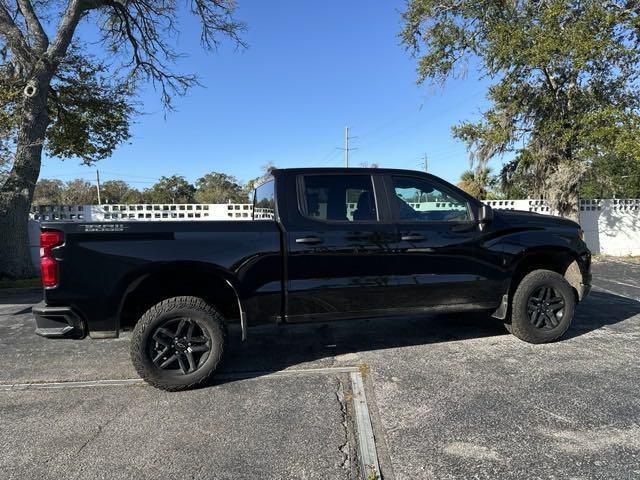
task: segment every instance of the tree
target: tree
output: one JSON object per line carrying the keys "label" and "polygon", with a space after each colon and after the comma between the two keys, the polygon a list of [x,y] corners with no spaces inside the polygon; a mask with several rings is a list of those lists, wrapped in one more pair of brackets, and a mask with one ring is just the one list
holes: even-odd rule
{"label": "tree", "polygon": [[97,190],[96,186],[85,180],[79,179],[76,179],[66,182],[65,187],[62,193],[61,204],[66,205],[90,205],[97,204]]}
{"label": "tree", "polygon": [[[182,4],[201,21],[201,44],[206,49],[214,49],[223,34],[242,46],[239,34],[244,26],[233,19],[235,0],[193,0],[182,3],[175,0],[69,0],[50,2],[28,0],[0,1],[0,152],[1,156],[0,187],[0,277],[27,277],[33,272],[29,256],[27,226],[28,214],[40,170],[42,149],[46,147],[52,154],[80,158],[85,164],[106,158],[117,144],[128,138],[129,117],[134,112],[128,100],[137,82],[149,80],[158,88],[163,102],[169,109],[173,98],[199,82],[194,75],[171,72],[169,66],[179,56],[172,45],[178,31],[178,12]],[[90,57],[75,36],[80,22],[94,22],[100,34],[101,59]],[[54,32],[51,39],[47,32]]]}
{"label": "tree", "polygon": [[195,187],[188,182],[185,177],[174,175],[170,177],[161,177],[160,180],[149,189],[145,191],[149,199],[153,203],[194,203]]}
{"label": "tree", "polygon": [[457,186],[473,196],[481,200],[487,199],[494,196],[491,192],[493,181],[490,169],[486,167],[482,167],[478,169],[465,171],[461,176]]}
{"label": "tree", "polygon": [[261,166],[261,173],[263,174],[258,177],[251,179],[246,183],[244,188],[245,194],[250,203],[253,201],[253,196],[254,192],[255,184],[263,179],[263,178],[272,174],[273,170],[278,169],[272,161],[270,161]]}
{"label": "tree", "polygon": [[638,161],[640,157],[640,93],[637,88],[640,67],[640,27],[640,5],[636,2],[620,1],[518,0],[510,2],[445,0],[411,0],[404,15],[405,27],[401,35],[403,41],[418,58],[418,83],[428,81],[439,84],[465,73],[470,62],[477,64],[481,74],[494,80],[488,94],[490,105],[479,122],[464,122],[453,129],[454,136],[466,142],[473,160],[483,167],[490,159],[510,152],[514,156],[501,173],[504,186],[515,185],[531,196],[542,196],[562,215],[575,215],[580,184],[598,159],[614,154],[620,160]]}
{"label": "tree", "polygon": [[379,164],[376,162],[368,163],[370,162],[364,161],[360,163],[360,167],[365,168],[379,168]]}
{"label": "tree", "polygon": [[133,190],[125,181],[119,180],[111,180],[101,183],[101,202],[106,203],[114,204],[121,203],[129,203],[128,199],[137,198]]}
{"label": "tree", "polygon": [[245,191],[236,178],[222,173],[211,172],[196,180],[196,191],[195,198],[198,203],[242,203],[247,202],[247,196]]}
{"label": "tree", "polygon": [[61,180],[55,179],[42,179],[37,182],[34,193],[33,204],[40,205],[61,205],[64,192],[64,184]]}
{"label": "tree", "polygon": [[580,194],[581,198],[640,198],[640,163],[633,159],[612,157],[604,157],[596,159],[593,164],[588,174],[581,185]]}
{"label": "tree", "polygon": [[[11,58],[0,66],[0,276],[16,277],[29,275],[32,265],[28,259],[27,217],[40,167],[40,154],[44,148],[50,156],[78,157],[86,164],[105,158],[117,144],[129,137],[129,119],[133,109],[127,102],[130,91],[117,77],[107,75],[106,67],[92,57],[79,55],[71,46],[66,56],[61,60],[56,73],[50,80],[45,100],[34,94],[33,85],[24,85],[24,77],[16,71],[15,59]],[[3,6],[0,0],[0,39],[2,32],[1,10]],[[42,121],[48,125],[43,130]]]}
{"label": "tree", "polygon": [[150,196],[149,189],[142,191],[135,189],[131,189],[122,200],[122,203],[131,204],[138,204],[153,203]]}

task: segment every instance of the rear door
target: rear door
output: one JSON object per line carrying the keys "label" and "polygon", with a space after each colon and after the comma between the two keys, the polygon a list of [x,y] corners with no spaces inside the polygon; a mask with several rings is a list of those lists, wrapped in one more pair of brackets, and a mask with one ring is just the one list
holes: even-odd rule
{"label": "rear door", "polygon": [[488,284],[481,274],[484,269],[478,254],[477,243],[480,233],[475,217],[476,204],[447,184],[427,175],[422,176],[407,174],[391,174],[384,177],[391,211],[396,224],[398,237],[394,269],[398,292],[393,298],[397,303],[397,308],[416,309],[438,307],[450,307],[489,308],[497,295],[487,290]]}
{"label": "rear door", "polygon": [[342,173],[300,174],[290,181],[296,190],[295,204],[288,204],[290,222],[287,228],[287,317],[289,321],[338,318],[388,308],[386,296],[392,285],[391,275],[395,258],[392,247],[396,242],[396,227],[390,220],[385,198],[381,175],[362,173]]}

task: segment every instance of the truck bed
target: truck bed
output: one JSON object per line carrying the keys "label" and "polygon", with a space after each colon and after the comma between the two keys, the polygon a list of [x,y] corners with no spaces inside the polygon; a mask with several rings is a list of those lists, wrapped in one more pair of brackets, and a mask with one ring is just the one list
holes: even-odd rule
{"label": "truck bed", "polygon": [[203,291],[208,289],[206,280],[199,280],[202,273],[209,271],[225,279],[235,288],[241,289],[240,295],[258,292],[273,302],[280,302],[282,274],[281,233],[276,222],[271,220],[241,221],[127,222],[92,223],[46,222],[41,225],[42,230],[56,230],[64,232],[64,245],[53,248],[53,255],[59,263],[59,282],[56,287],[44,289],[44,302],[48,307],[69,306],[79,315],[84,328],[93,336],[116,336],[120,326],[119,315],[129,290],[159,270],[170,276],[171,266],[179,267],[182,276],[186,270],[194,275],[185,275],[184,282],[192,284],[197,278]]}

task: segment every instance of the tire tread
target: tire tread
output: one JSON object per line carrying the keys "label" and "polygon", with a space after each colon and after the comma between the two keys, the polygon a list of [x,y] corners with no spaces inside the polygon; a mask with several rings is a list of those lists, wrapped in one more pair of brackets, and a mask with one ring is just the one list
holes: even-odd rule
{"label": "tire tread", "polygon": [[523,306],[526,312],[526,303],[528,300],[528,296],[524,294],[531,286],[541,282],[557,283],[566,289],[565,294],[565,302],[574,301],[572,288],[566,281],[563,276],[556,272],[550,270],[538,269],[530,272],[522,279],[513,296],[511,312],[511,323],[507,329],[518,338],[529,343],[536,344],[552,342],[560,338],[567,331],[571,324],[575,306],[575,302],[571,307],[571,317],[568,321],[564,322],[563,328],[559,330],[552,336],[542,336],[537,332],[528,327],[529,323],[529,318],[523,318],[521,314]]}
{"label": "tire tread", "polygon": [[[154,387],[167,391],[178,391],[198,388],[206,384],[212,377],[222,357],[227,340],[227,331],[224,319],[217,309],[199,297],[187,296],[178,296],[166,299],[156,304],[144,313],[134,328],[131,340],[130,355],[134,368],[141,378]],[[222,348],[216,350],[218,355],[213,368],[205,375],[192,382],[184,384],[167,383],[149,375],[144,364],[145,347],[144,342],[144,333],[158,316],[168,313],[177,309],[192,309],[200,311],[211,317],[215,323],[219,326],[222,339]]]}

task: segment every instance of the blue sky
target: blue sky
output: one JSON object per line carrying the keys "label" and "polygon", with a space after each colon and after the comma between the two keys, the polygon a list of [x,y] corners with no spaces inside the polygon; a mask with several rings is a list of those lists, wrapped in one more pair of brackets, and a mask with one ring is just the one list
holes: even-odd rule
{"label": "blue sky", "polygon": [[178,40],[178,49],[188,55],[177,68],[185,72],[196,72],[205,87],[192,89],[186,97],[176,99],[177,111],[166,116],[152,87],[142,90],[140,99],[144,114],[136,119],[130,142],[119,147],[112,156],[93,167],[80,166],[77,160],[44,159],[41,178],[94,178],[97,166],[103,180],[121,178],[138,188],[148,187],[162,175],[180,174],[192,181],[210,171],[225,172],[245,181],[258,175],[262,165],[271,162],[279,167],[343,165],[342,147],[344,126],[350,126],[352,138],[351,165],[357,166],[363,162],[376,163],[383,167],[422,169],[422,156],[427,153],[430,172],[454,182],[469,165],[465,146],[451,137],[450,127],[465,119],[477,119],[486,102],[487,80],[479,80],[475,71],[470,71],[466,79],[448,81],[443,89],[416,85],[415,61],[399,43],[397,35],[401,28],[400,14],[405,1],[336,0],[314,1],[284,0],[239,0],[238,18],[248,23],[248,30],[244,36],[250,47],[246,52],[223,46],[217,53],[204,53],[198,45],[198,24],[187,15],[182,19],[183,33]]}

